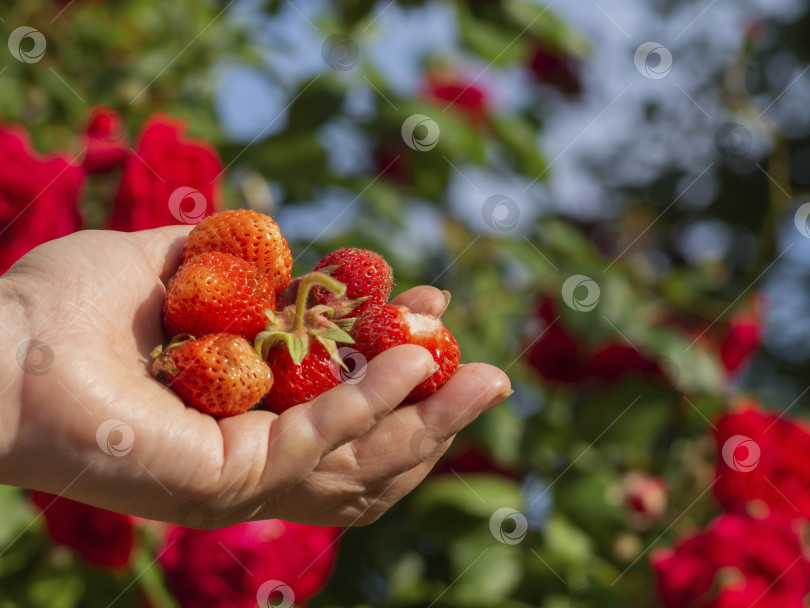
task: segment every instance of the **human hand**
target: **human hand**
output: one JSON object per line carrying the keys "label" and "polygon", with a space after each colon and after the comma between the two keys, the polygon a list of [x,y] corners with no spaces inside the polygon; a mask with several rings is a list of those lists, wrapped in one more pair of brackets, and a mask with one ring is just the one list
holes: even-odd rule
{"label": "human hand", "polygon": [[[464,364],[445,386],[424,401],[395,409],[414,386],[433,372],[434,361],[425,349],[410,344],[393,348],[370,361],[364,378],[356,384],[343,383],[310,402],[290,409],[280,415],[258,410],[218,420],[185,406],[178,397],[148,375],[151,350],[166,340],[160,321],[166,282],[179,265],[182,246],[191,226],[175,226],[134,233],[83,231],[35,248],[0,278],[0,312],[7,321],[0,330],[0,442],[0,482],[58,494],[96,506],[151,519],[205,527],[220,527],[250,520],[276,518],[308,524],[345,526],[370,524],[421,481],[462,428],[502,400],[511,387],[504,372],[482,363]],[[402,294],[392,301],[422,312],[440,315],[446,305],[443,294],[433,287],[418,287]],[[25,343],[39,345],[26,354]],[[425,440],[414,450],[414,438]]]}

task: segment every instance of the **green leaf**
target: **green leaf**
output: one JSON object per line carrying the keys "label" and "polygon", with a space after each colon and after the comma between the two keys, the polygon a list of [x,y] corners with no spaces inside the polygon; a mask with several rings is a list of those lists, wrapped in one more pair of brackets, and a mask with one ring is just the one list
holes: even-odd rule
{"label": "green leaf", "polygon": [[590,46],[587,39],[583,35],[572,28],[544,5],[526,0],[503,0],[504,11],[522,28],[526,28],[535,36],[563,53],[583,57],[588,53]]}
{"label": "green leaf", "polygon": [[465,10],[466,6],[461,3],[459,11],[459,28],[463,42],[474,52],[496,65],[503,66],[520,61],[526,57],[527,51],[527,42],[525,37],[517,36],[507,29],[493,25],[484,20],[478,19]]}
{"label": "green leaf", "polygon": [[491,121],[492,128],[500,141],[508,150],[512,154],[515,168],[533,179],[545,177],[548,166],[544,157],[540,154],[537,136],[537,127],[524,117],[513,115],[494,116]]}
{"label": "green leaf", "polygon": [[546,548],[550,554],[554,556],[556,560],[569,566],[580,567],[587,563],[592,558],[594,546],[589,537],[571,523],[561,513],[555,513],[548,520],[545,532]]}
{"label": "green leaf", "polygon": [[320,78],[303,90],[291,105],[289,113],[288,132],[305,131],[311,130],[323,124],[339,113],[342,108],[345,92],[334,79]]}
{"label": "green leaf", "polygon": [[444,475],[430,479],[422,484],[414,497],[414,509],[425,511],[438,506],[450,507],[471,515],[489,519],[498,508],[505,507],[519,508],[521,504],[520,486],[513,480],[495,475],[479,473],[466,473],[460,476]]}
{"label": "green leaf", "polygon": [[2,516],[0,520],[0,546],[6,548],[9,542],[27,527],[34,518],[32,510],[28,506],[25,491],[16,487],[0,485],[0,512]]}
{"label": "green leaf", "polygon": [[468,606],[476,608],[497,605],[508,598],[517,586],[522,577],[521,563],[523,552],[519,546],[503,544],[495,540],[487,527],[471,531],[456,541],[450,548],[450,552],[454,581],[447,594],[450,605],[464,607]]}
{"label": "green leaf", "polygon": [[73,608],[78,605],[81,598],[85,591],[85,582],[76,571],[62,571],[58,572],[46,571],[41,571],[29,578],[27,593],[30,608]]}

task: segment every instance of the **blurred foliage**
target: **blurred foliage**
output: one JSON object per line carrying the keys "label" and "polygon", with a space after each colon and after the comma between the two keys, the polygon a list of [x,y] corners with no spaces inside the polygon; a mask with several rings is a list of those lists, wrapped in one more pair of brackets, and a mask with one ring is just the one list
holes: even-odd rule
{"label": "blurred foliage", "polygon": [[[543,127],[535,106],[513,111],[486,106],[483,120],[473,120],[464,105],[417,91],[405,95],[362,56],[348,71],[325,66],[317,75],[292,80],[275,73],[257,39],[263,23],[289,8],[290,2],[251,3],[245,19],[233,16],[236,7],[222,1],[127,2],[28,0],[10,7],[0,28],[6,37],[21,24],[43,32],[48,48],[41,62],[25,64],[5,53],[0,76],[0,119],[27,127],[39,152],[66,149],[78,154],[89,107],[106,104],[123,114],[131,139],[148,116],[160,110],[189,120],[190,133],[215,143],[228,170],[227,204],[282,212],[339,191],[351,193],[344,211],[351,221],[314,239],[290,239],[298,273],[307,270],[327,251],[347,245],[381,250],[394,268],[399,291],[425,282],[451,291],[454,297],[444,319],[460,343],[464,361],[485,361],[506,369],[517,389],[516,395],[465,430],[464,440],[477,443],[495,465],[514,472],[514,478],[486,471],[434,475],[375,525],[345,534],[333,580],[311,606],[605,607],[654,605],[654,590],[646,557],[651,546],[667,545],[682,532],[707,521],[718,510],[705,490],[712,475],[712,447],[706,442],[707,421],[723,409],[738,386],[722,372],[717,354],[665,319],[680,317],[724,324],[776,254],[773,219],[791,201],[755,172],[742,172],[718,155],[719,188],[713,203],[699,214],[667,209],[679,175],[658,175],[642,188],[622,187],[628,205],[604,223],[550,215],[513,227],[478,230],[451,209],[447,186],[459,167],[483,166],[531,180],[554,170],[542,148]],[[145,592],[156,607],[173,603],[150,563],[148,537],[142,544],[134,574],[107,575],[86,566],[66,550],[43,545],[43,528],[18,489],[0,489],[0,607],[136,606]],[[560,305],[559,316],[585,347],[626,340],[665,365],[665,380],[633,377],[609,384],[585,383],[575,387],[542,383],[524,357],[541,330],[534,315],[539,292],[559,294],[567,277],[578,274],[593,278],[601,288],[598,306],[587,314]],[[532,44],[539,42],[585,66],[593,44],[549,9],[525,0],[451,2],[460,31],[458,55],[494,70],[526,67]],[[271,134],[260,133],[248,144],[228,138],[213,103],[223,65],[247,65],[285,93],[290,108],[283,128]],[[756,236],[752,263],[741,255],[722,263],[691,265],[672,247],[674,233],[684,224],[713,217]],[[612,496],[624,471],[645,470],[668,481],[670,502],[665,518],[644,530],[635,529]],[[320,38],[339,33],[360,44],[387,3],[370,0],[325,1],[314,25]],[[344,151],[323,145],[322,128],[338,122],[349,123],[372,150],[371,166],[360,158],[351,169],[337,169],[331,159]],[[497,542],[489,525],[493,512],[506,506],[527,515],[530,527],[524,540],[514,545]],[[441,134],[434,149],[418,152],[403,143],[402,122],[419,113],[437,122]],[[94,177],[84,195],[89,226],[102,226],[115,184],[116,175]],[[808,146],[781,135],[764,164],[784,187],[802,189],[809,184],[790,178],[790,151]],[[785,45],[746,50],[727,70],[758,69]],[[358,116],[346,102],[353,88],[365,81],[374,89],[373,106]],[[786,29],[793,49],[806,60],[807,19]],[[765,352],[769,367],[800,378],[808,369]],[[725,96],[729,111],[751,111],[748,93]],[[530,80],[537,106],[558,91]],[[428,60],[424,68],[455,72],[451,57]],[[272,201],[249,179],[258,175],[272,184]],[[425,230],[439,241],[417,247],[409,239]],[[476,216],[481,214],[485,195],[468,203]],[[757,390],[757,376],[740,381]],[[414,214],[426,206],[434,215]],[[321,231],[316,208],[312,224]],[[403,8],[423,3],[402,0]]]}

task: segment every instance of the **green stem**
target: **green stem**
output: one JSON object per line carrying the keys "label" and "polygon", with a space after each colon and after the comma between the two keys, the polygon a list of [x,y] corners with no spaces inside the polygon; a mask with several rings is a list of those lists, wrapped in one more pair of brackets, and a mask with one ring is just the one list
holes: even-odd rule
{"label": "green stem", "polygon": [[293,326],[293,330],[298,330],[303,327],[304,315],[309,294],[312,288],[317,285],[323,287],[339,297],[345,295],[347,285],[321,272],[312,272],[303,277],[300,283],[296,300],[295,317]]}

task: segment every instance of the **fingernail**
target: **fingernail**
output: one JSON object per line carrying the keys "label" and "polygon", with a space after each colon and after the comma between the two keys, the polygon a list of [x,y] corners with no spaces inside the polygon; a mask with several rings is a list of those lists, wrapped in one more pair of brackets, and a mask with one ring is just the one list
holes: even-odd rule
{"label": "fingernail", "polygon": [[514,394],[514,390],[510,390],[497,395],[496,398],[487,406],[486,411],[495,407],[501,403],[513,394]]}
{"label": "fingernail", "polygon": [[432,375],[436,373],[440,369],[440,365],[436,363],[434,363],[434,366],[432,370],[430,375]]}
{"label": "fingernail", "polygon": [[450,291],[446,290],[440,290],[443,295],[445,299],[445,304],[440,314],[440,316],[446,311],[449,304],[451,300],[452,295]]}

